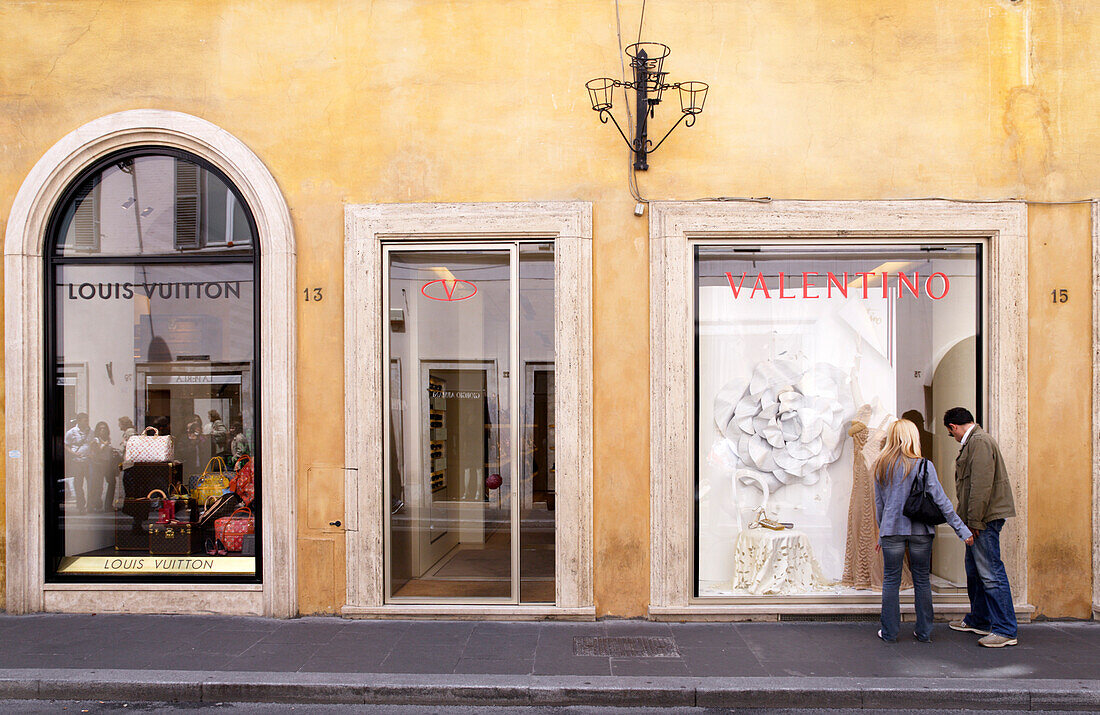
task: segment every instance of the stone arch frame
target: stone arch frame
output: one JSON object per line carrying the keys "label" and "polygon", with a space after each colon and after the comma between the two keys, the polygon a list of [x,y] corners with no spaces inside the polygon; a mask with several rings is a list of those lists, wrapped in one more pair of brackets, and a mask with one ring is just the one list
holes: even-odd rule
{"label": "stone arch frame", "polygon": [[[295,473],[296,376],[295,253],[293,230],[288,207],[270,171],[248,147],[226,131],[201,118],[173,111],[142,109],[111,114],[84,124],[54,144],[33,167],[15,196],[5,233],[5,283],[6,513],[6,609],[12,613],[51,611],[205,613],[211,612],[290,617],[297,614],[297,535]],[[43,266],[48,218],[63,192],[81,171],[111,152],[138,146],[160,146],[188,151],[215,165],[234,183],[254,213],[259,240],[261,321],[258,359],[261,371],[261,450],[265,474],[262,528],[263,549],[262,584],[47,584],[45,580],[43,471],[44,367],[45,327]]]}

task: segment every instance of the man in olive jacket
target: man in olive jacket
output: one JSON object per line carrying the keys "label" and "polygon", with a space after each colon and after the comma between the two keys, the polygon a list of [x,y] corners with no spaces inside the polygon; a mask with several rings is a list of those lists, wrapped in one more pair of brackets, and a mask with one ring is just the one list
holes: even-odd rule
{"label": "man in olive jacket", "polygon": [[956,407],[945,412],[944,424],[951,436],[962,445],[956,461],[955,474],[958,502],[957,513],[974,535],[974,544],[966,547],[965,566],[971,610],[963,619],[950,624],[951,629],[981,634],[980,645],[988,647],[1013,646],[1017,644],[1017,625],[1008,577],[1001,559],[999,537],[1006,518],[1015,516],[1012,490],[998,445],[982,428],[975,424],[973,415],[966,408]]}

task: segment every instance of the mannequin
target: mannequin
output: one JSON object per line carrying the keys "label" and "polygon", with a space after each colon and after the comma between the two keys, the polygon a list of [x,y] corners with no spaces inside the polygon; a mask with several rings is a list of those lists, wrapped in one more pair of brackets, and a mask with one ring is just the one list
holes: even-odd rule
{"label": "mannequin", "polygon": [[[747,509],[751,509],[754,515],[761,513],[767,514],[767,506],[770,495],[769,480],[770,475],[747,469],[737,469],[732,482],[732,486],[738,511],[737,515],[739,532],[750,526],[743,520],[743,512]],[[760,489],[762,497],[759,505],[754,508],[745,503],[751,499],[744,499],[742,495],[746,490],[751,492],[751,488],[743,489],[738,488],[739,484],[747,486],[753,485]]]}
{"label": "mannequin", "polygon": [[[858,358],[853,372],[853,393],[858,403],[862,403],[847,432],[853,440],[853,478],[848,517],[848,531],[846,544],[842,585],[862,589],[881,589],[883,578],[883,564],[881,552],[876,549],[879,536],[875,513],[874,489],[872,467],[885,442],[887,428],[895,419],[884,407],[877,396],[869,402],[864,402],[854,375],[858,367]],[[910,571],[905,568],[902,575],[902,589],[912,586]]]}

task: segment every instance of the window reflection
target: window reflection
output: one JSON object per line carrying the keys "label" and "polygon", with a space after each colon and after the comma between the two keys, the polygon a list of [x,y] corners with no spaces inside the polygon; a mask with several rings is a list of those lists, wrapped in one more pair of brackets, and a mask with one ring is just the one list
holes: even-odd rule
{"label": "window reflection", "polygon": [[52,229],[55,245],[47,270],[52,282],[48,344],[53,366],[49,379],[47,425],[53,458],[47,462],[47,538],[51,577],[115,576],[120,578],[255,577],[261,492],[257,439],[254,308],[256,271],[252,222],[237,193],[198,160],[138,151],[105,162],[79,181],[57,213]]}
{"label": "window reflection", "polygon": [[[953,468],[957,446],[938,424],[945,409],[958,404],[980,413],[980,260],[976,246],[896,246],[857,248],[695,248],[697,445],[696,594],[701,597],[832,595],[849,596],[877,593],[883,583],[870,470],[890,422],[902,416],[918,424],[923,455],[933,460],[948,495],[955,495]],[[937,539],[933,559],[933,589],[942,594],[960,593],[965,587],[961,546],[956,538]]]}
{"label": "window reflection", "polygon": [[139,156],[117,160],[81,182],[61,214],[56,253],[63,256],[121,255],[179,255],[196,251],[231,253],[249,252],[252,233],[247,213],[236,193],[218,176],[192,161],[170,156]]}
{"label": "window reflection", "polygon": [[526,603],[555,602],[555,284],[553,244],[522,244],[511,250],[394,250],[388,253],[388,487],[389,505],[387,553],[390,598],[429,601],[445,599],[514,600]]}

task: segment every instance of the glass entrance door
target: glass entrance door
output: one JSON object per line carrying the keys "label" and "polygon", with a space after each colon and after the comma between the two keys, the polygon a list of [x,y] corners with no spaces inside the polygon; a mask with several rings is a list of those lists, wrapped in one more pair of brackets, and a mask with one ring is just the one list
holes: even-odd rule
{"label": "glass entrance door", "polygon": [[388,246],[384,254],[386,273],[384,297],[386,388],[386,537],[387,598],[393,601],[554,602],[553,381],[554,339],[553,244],[510,242],[472,245]]}

